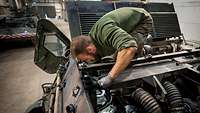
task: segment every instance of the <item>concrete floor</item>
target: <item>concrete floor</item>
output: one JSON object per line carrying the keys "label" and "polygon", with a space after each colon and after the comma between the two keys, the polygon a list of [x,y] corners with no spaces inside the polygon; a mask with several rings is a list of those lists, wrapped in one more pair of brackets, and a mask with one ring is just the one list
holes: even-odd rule
{"label": "concrete floor", "polygon": [[34,53],[34,48],[32,47],[25,47],[27,48],[22,48],[5,50],[2,52],[0,52],[0,104],[0,113],[23,113],[27,107],[42,96],[42,91],[41,84],[45,83],[46,82],[52,82],[55,76],[55,75],[50,76],[50,75],[44,72],[35,65],[33,61]]}

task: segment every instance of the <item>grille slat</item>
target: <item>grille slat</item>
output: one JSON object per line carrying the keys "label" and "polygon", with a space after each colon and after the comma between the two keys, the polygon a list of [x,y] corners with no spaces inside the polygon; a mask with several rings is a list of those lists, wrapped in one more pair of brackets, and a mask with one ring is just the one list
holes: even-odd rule
{"label": "grille slat", "polygon": [[80,22],[81,26],[80,24],[82,34],[84,35],[88,34],[90,30],[92,27],[96,22],[97,21],[102,17],[104,13],[80,13]]}

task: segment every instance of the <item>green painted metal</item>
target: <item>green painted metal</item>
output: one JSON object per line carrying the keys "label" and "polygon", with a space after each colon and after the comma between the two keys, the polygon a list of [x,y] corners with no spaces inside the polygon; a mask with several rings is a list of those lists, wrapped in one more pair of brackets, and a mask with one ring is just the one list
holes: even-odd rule
{"label": "green painted metal", "polygon": [[[45,34],[51,34],[51,33],[55,34],[58,38],[59,39],[66,45],[66,49],[68,49],[70,48],[70,44],[71,40],[66,29],[67,29],[66,26],[67,28],[66,22],[59,20],[52,20],[46,19],[42,19],[38,21],[37,34],[35,52],[34,60],[35,64],[48,73],[52,74],[56,72],[57,69],[59,64],[66,58],[64,58],[64,54],[62,55],[56,55],[51,52],[48,48],[44,46],[45,36]],[[46,38],[48,38],[47,36]]]}

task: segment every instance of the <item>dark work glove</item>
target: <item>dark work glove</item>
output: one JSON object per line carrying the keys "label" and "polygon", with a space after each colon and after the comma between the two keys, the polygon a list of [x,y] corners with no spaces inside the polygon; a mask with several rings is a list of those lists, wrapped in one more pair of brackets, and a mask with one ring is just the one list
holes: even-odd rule
{"label": "dark work glove", "polygon": [[99,80],[98,79],[98,83],[101,87],[105,88],[109,87],[112,83],[113,80],[112,79],[109,75],[108,73],[108,75],[104,77]]}

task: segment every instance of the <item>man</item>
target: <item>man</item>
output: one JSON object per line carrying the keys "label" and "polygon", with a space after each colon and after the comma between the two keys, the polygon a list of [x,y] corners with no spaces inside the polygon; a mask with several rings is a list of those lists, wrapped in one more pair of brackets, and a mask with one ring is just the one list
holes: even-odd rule
{"label": "man", "polygon": [[90,62],[95,60],[99,60],[101,58],[105,56],[110,56],[112,55],[116,60],[115,64],[110,71],[107,76],[101,78],[98,82],[101,86],[105,88],[111,85],[112,81],[117,78],[117,77],[129,64],[132,58],[137,54],[137,56],[141,56],[144,41],[148,34],[152,29],[152,19],[149,13],[143,9],[142,8],[124,7],[125,8],[120,8],[110,12],[106,14],[96,22],[89,33],[89,36],[78,36],[74,38],[73,37],[72,46],[72,54],[80,61]]}

